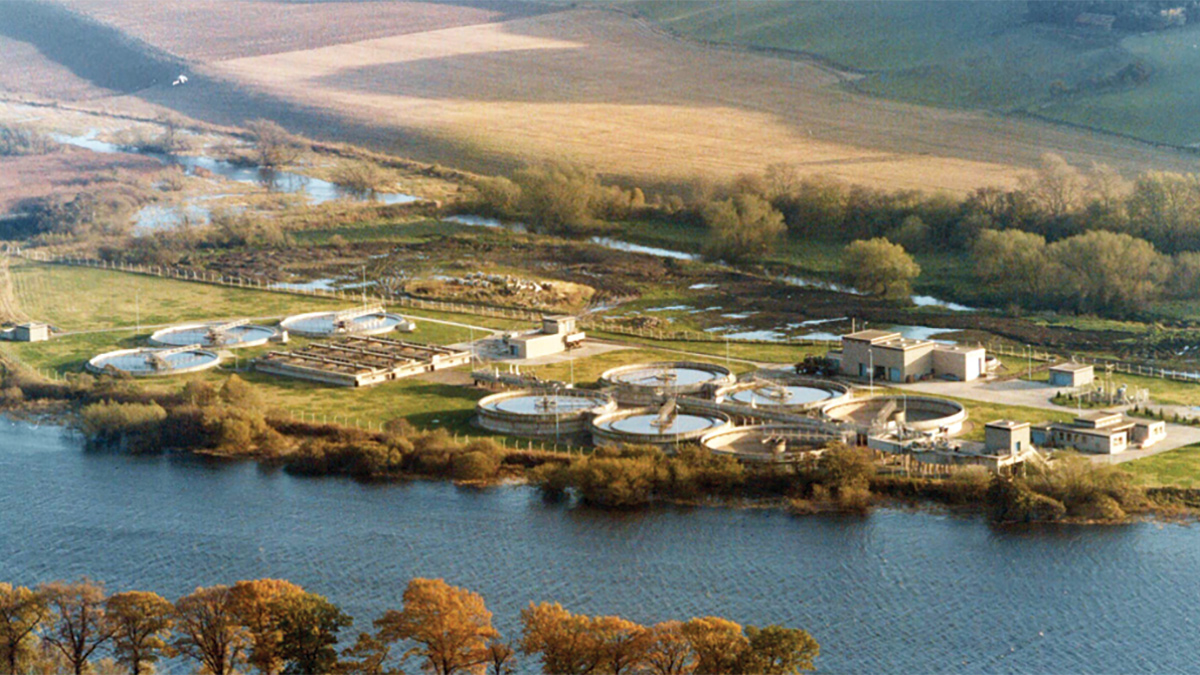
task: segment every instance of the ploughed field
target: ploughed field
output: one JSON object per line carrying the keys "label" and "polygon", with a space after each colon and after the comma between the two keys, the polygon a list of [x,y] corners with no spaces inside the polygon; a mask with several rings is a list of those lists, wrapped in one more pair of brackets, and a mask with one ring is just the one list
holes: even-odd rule
{"label": "ploughed field", "polygon": [[117,0],[61,0],[61,4],[122,30],[141,44],[185,60],[192,81],[180,88],[159,81],[137,91],[138,97],[209,121],[235,124],[265,116],[312,137],[353,142],[470,169],[495,171],[541,159],[572,160],[647,182],[671,182],[703,175],[726,178],[780,162],[794,163],[803,173],[831,175],[874,186],[965,192],[982,185],[1009,185],[1044,152],[1058,152],[1074,163],[1105,162],[1123,170],[1186,169],[1186,156],[1124,140],[970,112],[940,110],[858,95],[837,85],[848,76],[806,61],[712,48],[675,38],[622,12],[577,9],[540,13],[520,3],[453,5],[412,3],[335,3],[191,2],[186,12],[171,11],[146,0],[133,0],[139,11]]}

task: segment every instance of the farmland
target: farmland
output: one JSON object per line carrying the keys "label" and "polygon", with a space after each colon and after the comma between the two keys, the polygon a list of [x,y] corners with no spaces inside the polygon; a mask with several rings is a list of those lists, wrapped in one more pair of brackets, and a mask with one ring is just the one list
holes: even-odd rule
{"label": "farmland", "polygon": [[[192,79],[185,88],[158,83],[137,90],[136,96],[104,100],[105,107],[152,103],[207,121],[234,125],[265,116],[317,139],[345,141],[470,170],[495,172],[546,159],[569,160],[648,185],[688,181],[696,177],[727,178],[786,161],[808,174],[825,174],[880,187],[965,192],[982,185],[1009,185],[1045,151],[1060,153],[1076,164],[1104,162],[1128,172],[1153,167],[1183,171],[1189,158],[1133,142],[982,113],[936,109],[865,96],[839,85],[855,77],[807,60],[719,49],[669,36],[655,25],[616,11],[573,9],[538,13],[521,3],[455,5],[390,2],[378,22],[354,19],[378,3],[193,3],[186,23],[151,3],[137,13],[112,0],[65,0],[62,4],[119,28],[142,45],[185,62]],[[259,15],[267,4],[303,25],[322,23],[321,38],[293,38]]]}

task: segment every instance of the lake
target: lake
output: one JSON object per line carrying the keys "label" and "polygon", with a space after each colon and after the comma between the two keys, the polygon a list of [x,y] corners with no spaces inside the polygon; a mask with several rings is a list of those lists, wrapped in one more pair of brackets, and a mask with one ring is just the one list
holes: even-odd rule
{"label": "lake", "polygon": [[713,614],[752,624],[780,623],[807,629],[821,642],[820,672],[1134,672],[1193,671],[1200,662],[1196,623],[1200,584],[1200,528],[1150,523],[1111,527],[1067,527],[1021,532],[997,531],[977,519],[888,509],[864,518],[794,517],[775,511],[723,509],[659,509],[632,514],[613,514],[544,503],[530,487],[505,487],[479,491],[431,481],[374,487],[340,479],[300,479],[248,463],[215,463],[184,457],[133,457],[82,450],[79,440],[59,427],[0,420],[0,579],[23,585],[85,575],[108,582],[110,590],[148,589],[174,599],[199,586],[267,576],[289,579],[338,603],[364,627],[387,608],[397,607],[406,581],[413,576],[439,577],[482,593],[502,630],[513,635],[519,610],[531,601],[559,601],[574,612],[620,614],[643,623]]}

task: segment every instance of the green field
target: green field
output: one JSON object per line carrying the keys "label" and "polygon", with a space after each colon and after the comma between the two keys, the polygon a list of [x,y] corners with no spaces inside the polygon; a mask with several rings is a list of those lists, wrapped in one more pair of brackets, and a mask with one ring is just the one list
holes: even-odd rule
{"label": "green field", "polygon": [[1122,470],[1131,473],[1140,484],[1148,486],[1167,486],[1187,488],[1200,488],[1200,446],[1193,445],[1121,465]]}
{"label": "green field", "polygon": [[[1031,112],[1052,119],[1118,132],[1151,141],[1185,145],[1200,141],[1194,122],[1200,103],[1200,25],[1135,35],[1110,34],[1025,22],[1025,3],[1012,0],[809,2],[770,0],[750,2],[640,0],[620,4],[680,34],[701,40],[814,55],[862,76],[847,85],[860,91],[889,98],[943,106]],[[1107,86],[1095,84],[1137,62],[1150,68],[1151,78],[1138,85]],[[1051,86],[1068,88],[1068,93],[1052,93]]]}

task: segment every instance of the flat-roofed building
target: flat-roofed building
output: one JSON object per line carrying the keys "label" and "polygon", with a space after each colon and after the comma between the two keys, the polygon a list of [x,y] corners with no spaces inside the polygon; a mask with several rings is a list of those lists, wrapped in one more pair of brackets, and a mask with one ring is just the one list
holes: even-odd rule
{"label": "flat-roofed building", "polygon": [[27,342],[35,342],[46,341],[50,339],[50,328],[48,324],[37,322],[29,322],[15,326],[12,333],[14,341]]}
{"label": "flat-roofed building", "polygon": [[[1035,444],[1046,447],[1069,448],[1092,454],[1117,454],[1126,450],[1133,445],[1134,433],[1137,422],[1124,417],[1121,413],[1108,411],[1090,413],[1080,416],[1070,423],[1051,422],[1032,429],[1032,440]],[[1162,431],[1165,437],[1165,426]]]}
{"label": "flat-roofed building", "polygon": [[1069,363],[1065,363],[1052,366],[1049,370],[1049,385],[1060,387],[1080,387],[1090,384],[1094,381],[1094,366],[1089,364]]}
{"label": "flat-roofed building", "polygon": [[933,369],[935,376],[962,381],[972,381],[986,375],[987,371],[986,362],[986,350],[982,347],[972,347],[964,345],[945,345],[937,344],[933,351]]}
{"label": "flat-roofed building", "polygon": [[542,329],[538,332],[508,337],[506,341],[510,355],[524,359],[528,359],[557,354],[581,345],[586,337],[582,331],[578,331],[576,318],[572,316],[545,316],[542,320]]}
{"label": "flat-roofed building", "polygon": [[909,382],[936,377],[966,381],[972,381],[986,374],[986,349],[943,344],[928,340],[905,338],[898,332],[881,330],[865,330],[843,336],[841,352],[835,358],[839,361],[841,373],[848,376],[887,382]]}
{"label": "flat-roofed building", "polygon": [[1031,424],[1009,420],[997,420],[985,424],[985,453],[992,455],[1006,455],[1019,454],[1032,447],[1031,436]]}

